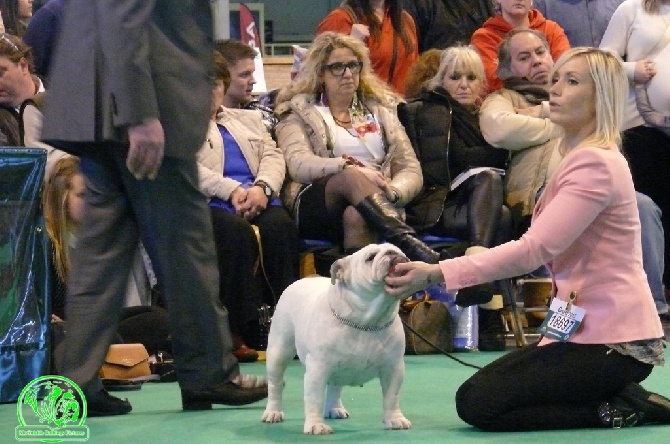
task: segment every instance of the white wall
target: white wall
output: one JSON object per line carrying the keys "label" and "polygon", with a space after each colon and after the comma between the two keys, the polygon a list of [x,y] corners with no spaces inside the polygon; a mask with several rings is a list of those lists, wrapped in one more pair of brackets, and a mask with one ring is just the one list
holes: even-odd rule
{"label": "white wall", "polygon": [[311,41],[314,36],[316,28],[320,21],[332,10],[339,6],[342,0],[266,0],[264,1],[247,1],[244,3],[263,3],[264,7],[266,20],[273,20],[274,41],[289,41],[300,42]]}

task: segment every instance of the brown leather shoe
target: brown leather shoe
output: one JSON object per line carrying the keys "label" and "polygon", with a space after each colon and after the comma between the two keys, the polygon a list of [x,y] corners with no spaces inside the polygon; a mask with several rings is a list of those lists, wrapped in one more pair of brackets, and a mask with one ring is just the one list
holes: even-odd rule
{"label": "brown leather shoe", "polygon": [[233,334],[233,350],[232,352],[240,363],[249,363],[257,361],[259,357],[259,355],[257,351],[247,346],[242,338],[240,334]]}

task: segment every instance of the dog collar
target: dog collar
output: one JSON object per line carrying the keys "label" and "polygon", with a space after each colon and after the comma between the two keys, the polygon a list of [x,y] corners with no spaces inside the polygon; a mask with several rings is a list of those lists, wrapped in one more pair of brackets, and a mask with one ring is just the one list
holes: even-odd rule
{"label": "dog collar", "polygon": [[385,324],[381,326],[366,326],[360,325],[349,320],[345,319],[336,313],[331,305],[330,310],[334,317],[344,325],[360,330],[368,332],[371,331],[380,331],[387,328],[394,322],[395,318],[391,319],[390,321]]}

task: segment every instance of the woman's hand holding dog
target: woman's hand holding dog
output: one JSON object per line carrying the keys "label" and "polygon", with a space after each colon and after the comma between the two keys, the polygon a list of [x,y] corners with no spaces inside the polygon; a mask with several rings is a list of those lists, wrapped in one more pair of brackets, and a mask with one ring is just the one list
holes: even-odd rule
{"label": "woman's hand holding dog", "polygon": [[444,278],[441,270],[439,264],[429,264],[422,262],[407,262],[396,264],[391,272],[385,277],[386,290],[389,294],[399,299],[403,299],[418,291],[422,290],[431,284],[443,282]]}

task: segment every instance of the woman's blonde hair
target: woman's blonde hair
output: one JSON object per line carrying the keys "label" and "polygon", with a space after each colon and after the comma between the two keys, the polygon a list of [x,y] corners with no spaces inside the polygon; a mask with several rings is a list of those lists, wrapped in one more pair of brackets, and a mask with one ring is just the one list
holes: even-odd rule
{"label": "woman's blonde hair", "polygon": [[576,57],[584,57],[589,67],[590,74],[594,82],[595,98],[596,129],[593,135],[589,138],[589,142],[601,147],[607,147],[613,143],[619,148],[621,144],[621,130],[624,117],[624,110],[628,95],[629,83],[620,58],[614,51],[589,47],[578,47],[569,50],[562,55],[555,64],[550,76],[552,79],[557,70],[561,68],[566,62]]}
{"label": "woman's blonde hair", "polygon": [[437,72],[433,78],[428,82],[427,87],[432,90],[443,85],[444,79],[448,74],[459,69],[463,72],[472,72],[482,83],[482,92],[486,88],[486,77],[483,63],[478,53],[470,46],[460,46],[454,46],[446,48],[442,53],[440,65]]}
{"label": "woman's blonde hair", "polygon": [[647,13],[651,14],[655,14],[659,12],[660,11],[660,7],[662,3],[662,0],[642,0],[643,8]]}
{"label": "woman's blonde hair", "polygon": [[72,187],[73,179],[77,174],[81,174],[78,157],[69,156],[60,159],[55,163],[51,177],[45,186],[42,198],[42,204],[45,221],[46,229],[53,246],[53,255],[55,267],[59,278],[66,283],[70,266],[68,236],[74,224],[68,213],[68,203],[69,193]]}
{"label": "woman's blonde hair", "polygon": [[350,49],[363,65],[359,75],[358,93],[364,97],[371,97],[383,104],[390,105],[398,102],[399,96],[395,93],[380,79],[373,73],[367,47],[359,40],[348,35],[329,31],[321,34],[316,37],[305,56],[301,72],[292,85],[282,88],[277,99],[277,114],[287,111],[286,105],[282,106],[286,102],[290,101],[296,94],[305,94],[317,96],[323,92],[323,87],[321,76],[324,72],[329,57],[335,49],[344,48]]}

